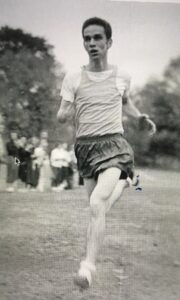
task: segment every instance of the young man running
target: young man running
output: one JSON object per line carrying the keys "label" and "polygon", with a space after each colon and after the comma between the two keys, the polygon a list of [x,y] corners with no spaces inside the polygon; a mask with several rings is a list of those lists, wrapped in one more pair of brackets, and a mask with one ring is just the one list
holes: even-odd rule
{"label": "young man running", "polygon": [[123,136],[122,115],[122,107],[128,115],[138,119],[149,130],[149,134],[153,134],[156,129],[155,124],[151,121],[147,115],[142,115],[129,99],[129,91],[130,79],[128,75],[122,72],[115,66],[108,64],[108,51],[112,44],[112,30],[110,24],[106,21],[95,17],[85,21],[82,27],[82,34],[84,43],[84,47],[88,54],[89,58],[89,63],[82,67],[80,71],[74,74],[67,74],[63,82],[61,93],[62,99],[60,108],[57,115],[60,122],[64,122],[75,113],[76,133],[75,153],[77,158],[78,167],[80,174],[84,179],[85,186],[90,200],[90,209],[91,215],[87,235],[87,246],[85,259],[81,261],[80,266],[75,282],[82,288],[86,288],[90,286],[92,281],[92,276],[96,269],[96,261],[98,252],[103,241],[105,226],[105,216],[115,201],[119,199],[125,187],[128,186],[133,174],[133,150]]}

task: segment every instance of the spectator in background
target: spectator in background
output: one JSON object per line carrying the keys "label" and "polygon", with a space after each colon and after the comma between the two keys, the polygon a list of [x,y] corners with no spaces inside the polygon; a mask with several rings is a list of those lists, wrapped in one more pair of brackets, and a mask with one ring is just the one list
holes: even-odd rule
{"label": "spectator in background", "polygon": [[51,184],[51,180],[52,176],[50,164],[48,145],[48,143],[46,139],[41,139],[40,144],[34,151],[34,155],[36,158],[36,163],[38,164],[39,170],[39,179],[37,187],[37,190],[41,192],[50,190]]}
{"label": "spectator in background", "polygon": [[4,131],[4,121],[0,114],[0,191],[2,191],[6,189],[7,170],[7,153],[5,144],[3,135]]}
{"label": "spectator in background", "polygon": [[68,152],[70,156],[70,161],[68,165],[68,175],[67,180],[68,186],[67,184],[67,189],[72,189],[74,186],[74,172],[76,172],[77,168],[77,161],[74,151],[74,145],[70,145],[69,147],[69,151]]}
{"label": "spectator in background", "polygon": [[54,177],[53,175],[52,189],[56,191],[59,191],[64,189],[68,187],[68,179],[69,169],[69,165],[71,161],[71,157],[67,150],[67,144],[65,143],[58,143],[56,147],[52,150],[50,159]]}
{"label": "spectator in background", "polygon": [[29,177],[31,161],[32,149],[32,144],[28,141],[26,137],[25,138],[24,136],[19,139],[19,158],[20,162],[19,167],[19,177],[22,188],[20,191],[26,191],[26,189],[29,185]]}
{"label": "spectator in background", "polygon": [[36,136],[32,136],[31,141],[32,144],[34,149],[39,145],[40,141],[38,137]]}
{"label": "spectator in background", "polygon": [[78,181],[79,186],[84,186],[84,182],[83,178],[79,173],[79,183]]}
{"label": "spectator in background", "polygon": [[40,140],[47,140],[48,142],[48,132],[46,130],[42,130],[44,131],[41,131],[40,136]]}
{"label": "spectator in background", "polygon": [[19,164],[19,160],[18,155],[19,157],[18,135],[16,131],[11,131],[10,134],[10,138],[6,145],[8,157],[7,174],[7,180],[8,186],[6,190],[10,192],[12,192],[17,189],[18,177]]}
{"label": "spectator in background", "polygon": [[32,140],[30,137],[27,141],[25,148],[26,158],[26,186],[29,190],[30,189],[33,187],[33,182],[32,184],[33,179],[33,175],[32,164],[33,160],[32,156],[34,151],[34,147],[32,141]]}
{"label": "spectator in background", "polygon": [[34,153],[35,152],[35,148],[37,148],[39,144],[39,138],[35,136],[34,135],[31,139],[31,144],[32,148],[31,149],[31,153],[30,160],[27,162],[29,163],[28,167],[28,171],[27,178],[28,184],[31,189],[31,190],[35,190],[38,184],[39,176],[39,167],[37,161],[36,161],[37,159]]}

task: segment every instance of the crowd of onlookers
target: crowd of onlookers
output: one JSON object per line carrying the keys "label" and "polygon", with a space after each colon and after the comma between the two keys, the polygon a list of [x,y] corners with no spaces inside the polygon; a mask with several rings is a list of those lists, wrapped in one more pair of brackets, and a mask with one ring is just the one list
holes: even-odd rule
{"label": "crowd of onlookers", "polygon": [[[39,191],[41,192],[51,190],[56,191],[60,191],[64,189],[72,189],[74,185],[74,174],[77,174],[76,159],[74,154],[73,145],[68,145],[67,143],[59,142],[52,148],[50,146],[48,142],[48,136],[47,132],[42,132],[39,138],[35,136],[28,138],[24,136],[18,136],[17,132],[12,131],[7,142],[2,146],[0,143],[0,150],[1,160],[3,156],[1,153],[6,153],[6,162],[7,178],[6,191],[12,192],[15,191]],[[80,178],[77,184],[83,184]],[[6,149],[1,149],[3,146]],[[3,165],[3,160],[0,164]]]}

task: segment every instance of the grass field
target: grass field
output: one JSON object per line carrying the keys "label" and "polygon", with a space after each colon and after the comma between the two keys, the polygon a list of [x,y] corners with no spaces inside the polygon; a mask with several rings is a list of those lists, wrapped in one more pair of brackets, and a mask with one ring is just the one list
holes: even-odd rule
{"label": "grass field", "polygon": [[87,197],[83,188],[77,188],[71,191],[64,191],[60,193],[0,193],[0,300],[90,300],[180,300],[180,174],[171,172],[146,170],[140,170],[142,191],[137,191],[133,188],[125,191],[122,199],[115,205],[107,216],[106,234],[103,247],[98,260],[97,271],[92,287],[88,291],[80,292],[73,284],[73,276],[78,268],[80,259],[84,254],[86,230],[89,214]]}

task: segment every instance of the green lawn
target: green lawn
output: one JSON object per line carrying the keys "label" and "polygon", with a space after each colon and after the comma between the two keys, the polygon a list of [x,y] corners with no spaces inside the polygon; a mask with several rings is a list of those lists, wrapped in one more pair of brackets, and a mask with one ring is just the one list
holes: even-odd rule
{"label": "green lawn", "polygon": [[0,300],[53,300],[57,299],[70,300],[170,300],[180,300],[180,174],[172,172],[167,172],[147,170],[140,170],[142,191],[137,191],[133,188],[125,191],[122,199],[115,205],[107,216],[107,223],[106,234],[103,247],[98,260],[97,271],[92,287],[88,291],[80,292],[73,284],[73,276],[78,268],[80,259],[84,253],[86,232],[89,214],[87,197],[83,188],[57,193],[0,193]]}

